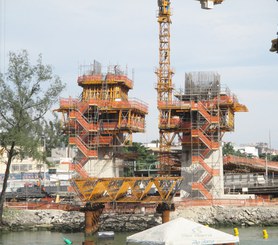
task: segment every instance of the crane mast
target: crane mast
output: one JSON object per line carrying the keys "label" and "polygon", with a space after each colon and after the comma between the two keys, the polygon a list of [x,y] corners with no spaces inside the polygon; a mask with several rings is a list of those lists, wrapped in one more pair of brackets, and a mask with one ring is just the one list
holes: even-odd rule
{"label": "crane mast", "polygon": [[[172,79],[174,73],[171,67],[170,31],[171,23],[171,0],[158,0],[158,14],[157,18],[159,25],[159,65],[156,70],[157,80],[156,88],[157,92],[157,107],[159,111],[159,149],[160,151],[159,158],[161,174],[169,175],[170,164],[173,162],[170,156],[171,148],[176,137],[177,137],[181,140],[183,130],[177,128],[175,121],[180,119],[180,111],[177,109],[173,100],[173,91],[174,89]],[[223,0],[198,0],[200,3],[202,8],[207,9],[212,9],[215,4],[221,4]]]}
{"label": "crane mast", "polygon": [[[157,102],[163,101],[172,102],[173,96],[173,92],[172,77],[174,73],[170,65],[170,35],[171,15],[171,10],[170,6],[171,4],[170,0],[158,0],[158,5],[159,9],[158,12],[159,34],[159,66],[156,71],[157,77]],[[202,8],[209,9],[213,8],[213,5],[222,3],[223,0],[200,0]]]}
{"label": "crane mast", "polygon": [[164,104],[171,104],[173,99],[173,89],[172,80],[173,72],[170,65],[170,33],[171,17],[170,0],[158,0],[158,17],[157,15],[159,26],[159,66],[156,71],[157,77],[157,84],[156,88],[157,92],[157,103],[159,112],[159,116],[160,152],[160,169],[163,170],[167,164],[167,155],[170,151],[172,143],[175,137],[174,133],[168,131],[161,127],[162,122],[167,124],[170,122],[171,114],[171,110]]}
{"label": "crane mast", "polygon": [[170,31],[171,19],[170,0],[158,0],[159,12],[158,11],[159,34],[159,67],[156,72],[158,81],[157,82],[157,101],[167,101],[172,102],[172,89],[173,91],[172,80],[173,72],[170,66]]}

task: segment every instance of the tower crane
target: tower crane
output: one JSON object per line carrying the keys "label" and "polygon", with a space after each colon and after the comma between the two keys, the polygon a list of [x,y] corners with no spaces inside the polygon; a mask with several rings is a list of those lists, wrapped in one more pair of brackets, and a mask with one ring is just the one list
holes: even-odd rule
{"label": "tower crane", "polygon": [[[277,52],[278,54],[278,38],[275,39],[274,38],[271,42],[271,46],[272,45],[270,49],[270,52]],[[277,37],[278,35],[278,30],[277,32]],[[276,0],[277,1],[278,3],[278,0]]]}
{"label": "tower crane", "polygon": [[[278,54],[278,38],[274,39],[271,41],[271,47],[269,51],[272,52],[277,52]],[[278,30],[277,32],[277,37],[278,35]]]}
{"label": "tower crane", "polygon": [[205,9],[211,9],[213,8],[215,4],[220,4],[225,0],[197,0],[200,1],[201,5],[202,8]]}
{"label": "tower crane", "polygon": [[[174,73],[171,67],[170,57],[170,26],[172,22],[171,19],[171,0],[158,0],[158,8],[159,8],[157,17],[159,25],[159,66],[156,70],[157,80],[156,88],[157,92],[157,101],[159,113],[159,118],[160,158],[161,168],[166,165],[169,160],[167,156],[170,151],[171,146],[175,138],[178,133],[170,128],[166,126],[166,129],[163,125],[170,125],[172,117],[173,117],[172,112],[171,105],[173,102],[173,89],[172,78]],[[225,0],[197,0],[201,3],[201,8],[206,9],[212,9],[215,4],[220,4]]]}
{"label": "tower crane", "polygon": [[[169,0],[158,0],[158,4],[159,10],[158,14],[159,30],[159,67],[156,72],[158,79],[157,87],[158,95],[158,101],[172,101],[172,93],[173,89],[172,84],[172,80],[173,72],[170,66],[170,34],[171,14],[171,7],[170,9],[171,1]],[[221,4],[224,0],[199,0],[203,9],[212,9],[215,4]]]}
{"label": "tower crane", "polygon": [[270,42],[272,42],[272,45],[270,49],[270,52],[277,52],[278,54],[278,38],[274,39]]}

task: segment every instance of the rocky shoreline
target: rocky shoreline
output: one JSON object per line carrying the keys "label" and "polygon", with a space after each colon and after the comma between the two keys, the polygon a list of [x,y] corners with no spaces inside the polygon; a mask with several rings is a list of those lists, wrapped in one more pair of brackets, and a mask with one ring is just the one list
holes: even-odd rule
{"label": "rocky shoreline", "polygon": [[171,219],[179,217],[184,217],[199,223],[214,226],[274,226],[278,225],[278,206],[269,206],[247,207],[242,207],[220,206],[212,206],[210,207],[190,207],[178,209],[177,208],[175,212],[171,213]]}
{"label": "rocky shoreline", "polygon": [[5,231],[12,231],[33,230],[31,231],[44,230],[56,231],[67,232],[78,232],[84,230],[84,214],[80,212],[73,211],[51,210],[33,210],[11,209],[6,208],[4,211],[3,219],[4,223],[4,226],[0,227],[0,230]]}
{"label": "rocky shoreline", "polygon": [[[212,206],[210,207],[193,207],[179,208],[175,211],[171,213],[171,220],[180,217],[187,218],[196,222],[213,226],[274,226],[278,225],[278,206],[254,207],[234,207]],[[0,230],[5,231],[32,230],[32,231],[43,230],[47,230],[65,232],[77,232],[84,231],[84,213],[73,211],[68,212],[59,210],[26,210],[6,209],[4,213],[4,217],[5,226],[0,227]],[[161,215],[157,214],[119,214],[111,213],[107,214],[103,213],[101,217],[100,226],[100,230],[127,231],[138,231],[147,229],[156,225],[161,224]]]}

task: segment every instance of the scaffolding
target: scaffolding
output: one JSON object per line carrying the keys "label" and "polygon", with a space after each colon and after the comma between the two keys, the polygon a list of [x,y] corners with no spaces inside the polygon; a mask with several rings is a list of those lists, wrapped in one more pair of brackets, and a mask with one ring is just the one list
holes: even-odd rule
{"label": "scaffolding", "polygon": [[75,168],[81,176],[88,177],[83,168],[89,159],[112,159],[114,152],[117,147],[127,145],[132,143],[132,133],[144,132],[145,128],[145,116],[148,112],[148,107],[146,103],[134,98],[128,98],[128,91],[133,88],[133,84],[132,80],[128,78],[127,74],[123,72],[119,66],[109,66],[106,73],[102,72],[103,68],[100,63],[95,61],[92,65],[82,67],[81,75],[78,78],[78,83],[83,89],[80,99],[67,98],[60,100],[60,107],[58,111],[63,113],[65,131],[69,136],[69,144],[75,146],[78,150],[76,158]]}
{"label": "scaffolding", "polygon": [[227,87],[221,85],[220,80],[220,75],[215,72],[194,72],[186,74],[185,79],[185,90],[183,96],[181,97],[182,101],[187,101],[191,104],[191,108],[188,113],[190,118],[190,130],[183,133],[183,138],[182,142],[185,152],[190,148],[190,156],[186,166],[183,170],[185,175],[190,176],[191,188],[189,194],[192,198],[196,198],[212,199],[223,195],[223,163],[221,145],[221,140],[225,132],[229,132],[234,130],[234,113],[240,111],[248,111],[244,105],[239,104],[235,95],[231,93]]}
{"label": "scaffolding", "polygon": [[[222,161],[221,140],[225,132],[230,132],[234,130],[234,113],[247,111],[247,107],[239,103],[237,97],[231,93],[229,89],[220,83],[220,75],[215,72],[192,72],[185,75],[185,83],[184,90],[175,93],[173,101],[160,101],[158,105],[161,111],[159,122],[159,127],[161,131],[173,135],[171,142],[175,142],[175,137],[182,148],[182,153],[180,157],[180,162],[177,161],[177,156],[172,149],[168,152],[164,152],[160,155],[161,171],[161,175],[177,175],[177,169],[181,169],[180,174],[185,178],[182,185],[187,195],[193,198],[199,198],[210,199],[221,196],[222,192],[222,170],[223,166]],[[163,111],[167,111],[167,117],[164,117]]]}

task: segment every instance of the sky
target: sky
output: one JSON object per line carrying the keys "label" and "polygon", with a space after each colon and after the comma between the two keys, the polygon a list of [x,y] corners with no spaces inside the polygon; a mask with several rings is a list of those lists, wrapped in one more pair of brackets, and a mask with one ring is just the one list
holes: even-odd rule
{"label": "sky", "polygon": [[[158,65],[158,45],[157,0],[118,0],[77,0],[0,0],[0,72],[6,71],[8,63],[8,51],[18,52],[24,48],[28,51],[32,60],[36,60],[39,54],[42,54],[44,63],[51,64],[53,70],[67,85],[61,96],[66,97],[78,97],[82,90],[77,84],[77,79],[80,65],[90,64],[95,60],[101,62],[104,66],[116,64],[129,71],[130,77],[134,69],[134,89],[129,93],[129,97],[135,97],[149,104],[149,113],[146,119],[147,126],[146,133],[134,135],[134,141],[147,142],[158,139],[158,111],[156,105],[156,95],[155,84],[157,80],[154,70]],[[217,71],[221,76],[221,82],[237,95],[239,102],[246,105],[249,109],[249,113],[237,113],[235,119],[235,131],[231,133],[226,133],[223,140],[237,144],[250,144],[258,142],[265,142],[278,150],[278,54],[269,52],[271,40],[277,37],[278,11],[278,2],[274,0],[226,0],[212,10],[202,10],[199,2],[195,0],[172,0],[171,51],[171,65],[175,72],[173,79],[176,88],[183,88],[185,72],[198,71]]]}

